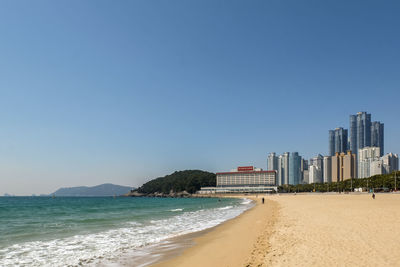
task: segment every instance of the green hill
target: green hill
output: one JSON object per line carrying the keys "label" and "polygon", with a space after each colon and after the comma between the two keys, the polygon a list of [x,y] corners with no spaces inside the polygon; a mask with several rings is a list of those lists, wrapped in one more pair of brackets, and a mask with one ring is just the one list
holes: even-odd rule
{"label": "green hill", "polygon": [[168,175],[154,179],[144,184],[136,190],[140,193],[147,194],[157,193],[155,192],[167,194],[171,192],[179,192],[186,191],[191,194],[197,192],[201,187],[210,186],[216,186],[216,174],[199,170],[186,170],[184,171],[177,171],[169,175]]}

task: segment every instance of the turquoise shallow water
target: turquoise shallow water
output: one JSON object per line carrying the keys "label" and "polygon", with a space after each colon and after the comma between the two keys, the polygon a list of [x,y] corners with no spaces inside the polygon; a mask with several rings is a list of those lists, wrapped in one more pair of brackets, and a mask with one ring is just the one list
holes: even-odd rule
{"label": "turquoise shallow water", "polygon": [[46,197],[0,197],[0,266],[59,266],[85,264],[96,264],[106,259],[111,262],[116,259],[126,251],[156,243],[171,237],[202,230],[216,225],[238,215],[250,206],[250,201],[239,199],[192,198],[185,199],[161,198],[123,198],[101,197],[97,198],[71,197],[58,197],[53,199]]}

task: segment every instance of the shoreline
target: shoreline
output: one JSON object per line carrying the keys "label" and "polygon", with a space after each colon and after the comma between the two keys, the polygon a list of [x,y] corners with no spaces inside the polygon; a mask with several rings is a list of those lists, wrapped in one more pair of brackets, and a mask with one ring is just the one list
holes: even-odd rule
{"label": "shoreline", "polygon": [[[177,236],[171,237],[162,241],[161,242],[138,248],[135,249],[135,251],[130,253],[122,259],[116,264],[119,266],[133,266],[137,267],[152,266],[156,266],[181,255],[186,250],[196,245],[196,239],[201,237],[211,232],[222,225],[241,216],[250,210],[254,208],[254,206],[244,211],[242,214],[241,214],[234,218],[229,219],[223,222],[222,223],[206,229]],[[100,266],[109,266],[108,263]],[[135,262],[135,265],[132,265],[132,262]],[[115,266],[112,263],[111,266]]]}
{"label": "shoreline", "polygon": [[[258,266],[264,262],[265,251],[269,246],[267,237],[271,234],[277,217],[278,207],[274,201],[267,200],[266,196],[258,195],[258,199],[255,195],[226,195],[216,197],[242,198],[246,198],[253,201],[255,205],[238,216],[211,228],[196,233],[188,234],[193,236],[184,236],[176,238],[188,238],[192,241],[178,251],[167,253],[156,262],[150,265],[156,267],[185,266]],[[261,204],[262,196],[266,199],[266,204]],[[206,259],[202,255],[207,255]]]}
{"label": "shoreline", "polygon": [[[180,256],[186,250],[196,245],[196,240],[214,230],[222,225],[243,215],[257,206],[256,202],[251,197],[237,194],[233,195],[214,195],[207,196],[201,195],[201,198],[229,198],[244,199],[250,200],[252,205],[237,216],[229,219],[209,228],[172,237],[161,241],[161,242],[138,248],[128,253],[118,261],[117,266],[135,266],[140,267],[157,265],[164,262]],[[100,266],[108,266],[111,264],[104,264]],[[131,265],[133,261],[135,264]],[[112,263],[111,266],[115,266]]]}

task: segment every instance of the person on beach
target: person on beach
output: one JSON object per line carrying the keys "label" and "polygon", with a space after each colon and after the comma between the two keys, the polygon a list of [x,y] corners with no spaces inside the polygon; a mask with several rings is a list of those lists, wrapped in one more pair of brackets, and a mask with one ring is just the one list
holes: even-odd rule
{"label": "person on beach", "polygon": [[265,201],[263,196],[262,200],[262,204],[264,204],[264,200]]}

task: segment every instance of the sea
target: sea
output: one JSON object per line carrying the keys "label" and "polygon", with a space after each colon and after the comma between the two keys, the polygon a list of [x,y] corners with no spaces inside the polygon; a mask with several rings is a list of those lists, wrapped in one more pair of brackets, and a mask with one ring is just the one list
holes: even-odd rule
{"label": "sea", "polygon": [[174,238],[187,234],[201,231],[215,226],[239,215],[254,205],[249,199],[225,198],[175,198],[79,197],[0,197],[0,266],[115,266],[145,266],[154,262],[153,251],[157,251],[158,246],[174,246]]}

